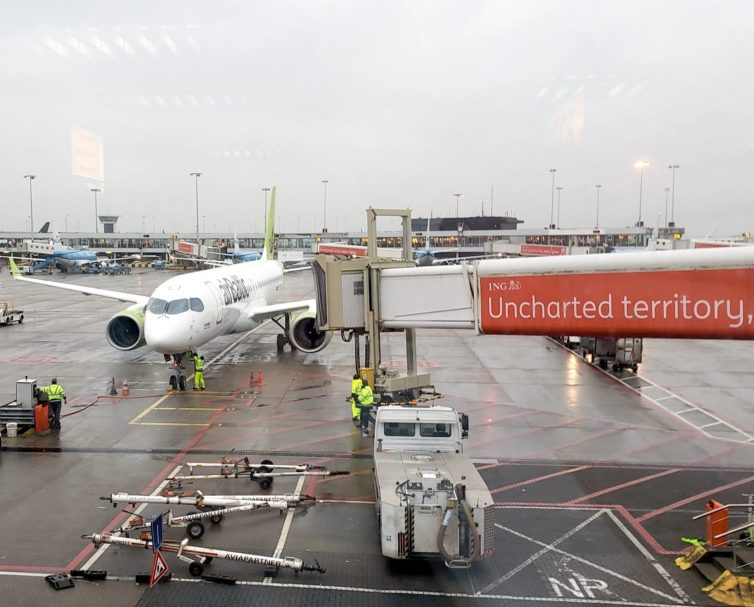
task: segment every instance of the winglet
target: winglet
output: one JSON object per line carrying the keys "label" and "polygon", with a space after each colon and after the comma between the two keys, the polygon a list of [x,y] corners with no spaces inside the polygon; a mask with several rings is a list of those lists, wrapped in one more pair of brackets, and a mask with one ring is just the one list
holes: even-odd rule
{"label": "winglet", "polygon": [[12,256],[11,258],[10,256],[9,261],[11,273],[14,279],[20,276],[21,274],[18,267],[15,262]]}
{"label": "winglet", "polygon": [[274,253],[273,249],[274,239],[274,226],[275,210],[276,188],[274,185],[271,192],[271,197],[267,212],[267,222],[265,234],[263,257],[265,259],[274,259]]}

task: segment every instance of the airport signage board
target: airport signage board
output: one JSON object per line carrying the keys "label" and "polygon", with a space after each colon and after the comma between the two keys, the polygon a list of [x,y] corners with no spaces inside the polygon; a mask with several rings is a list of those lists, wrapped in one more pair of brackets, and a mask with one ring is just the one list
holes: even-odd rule
{"label": "airport signage board", "polygon": [[754,268],[706,269],[557,274],[480,276],[480,325],[483,333],[502,334],[613,336],[692,338],[754,339]]}
{"label": "airport signage board", "polygon": [[520,254],[523,256],[532,256],[567,255],[567,249],[565,246],[530,244],[520,244]]}
{"label": "airport signage board", "polygon": [[192,255],[198,255],[198,248],[196,243],[191,243],[183,241],[178,241],[177,246],[177,251],[181,253]]}
{"label": "airport signage board", "polygon": [[367,255],[367,247],[365,246],[343,244],[331,243],[326,244],[320,243],[318,249],[319,254],[342,255],[348,255],[358,257],[363,257]]}

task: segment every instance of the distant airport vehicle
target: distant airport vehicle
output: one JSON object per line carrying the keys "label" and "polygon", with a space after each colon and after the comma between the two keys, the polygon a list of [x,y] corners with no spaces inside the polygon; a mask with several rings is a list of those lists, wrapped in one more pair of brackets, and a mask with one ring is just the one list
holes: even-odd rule
{"label": "distant airport vehicle", "polygon": [[167,260],[161,259],[158,259],[151,263],[153,269],[159,270],[163,270],[166,269],[167,265]]}
{"label": "distant airport vehicle", "polygon": [[13,304],[7,301],[0,301],[0,325],[9,325],[13,323],[22,323],[24,319],[24,314],[23,310],[17,309],[13,306]]}
{"label": "distant airport vehicle", "polygon": [[378,407],[375,424],[374,447],[374,478],[378,523],[382,553],[389,558],[404,559],[415,557],[441,557],[450,568],[467,568],[475,561],[491,556],[494,551],[494,503],[490,492],[473,463],[463,452],[462,441],[468,434],[468,417],[449,407],[395,406]]}
{"label": "distant airport vehicle", "polygon": [[78,292],[88,295],[96,295],[130,303],[129,307],[111,318],[106,326],[106,338],[114,348],[126,351],[144,346],[165,356],[166,361],[173,360],[178,373],[171,377],[171,386],[185,389],[185,378],[180,371],[186,353],[197,350],[215,338],[224,335],[249,331],[265,320],[272,319],[284,331],[277,337],[277,349],[281,352],[286,344],[308,353],[322,350],[329,342],[332,334],[319,331],[316,322],[316,305],[314,299],[276,303],[281,290],[284,271],[280,263],[271,259],[275,194],[273,190],[265,241],[264,256],[259,260],[184,274],[170,278],[158,286],[149,297],[110,290],[23,277],[11,258],[10,262],[14,279]]}

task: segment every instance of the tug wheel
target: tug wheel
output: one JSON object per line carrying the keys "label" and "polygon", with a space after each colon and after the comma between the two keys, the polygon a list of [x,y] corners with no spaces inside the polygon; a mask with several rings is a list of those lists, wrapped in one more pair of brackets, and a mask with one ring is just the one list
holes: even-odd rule
{"label": "tug wheel", "polygon": [[187,535],[192,539],[199,539],[204,535],[205,531],[205,527],[200,521],[194,521],[189,523],[187,527]]}
{"label": "tug wheel", "polygon": [[201,563],[197,562],[193,562],[189,564],[189,573],[194,576],[197,577],[202,575],[204,567]]}

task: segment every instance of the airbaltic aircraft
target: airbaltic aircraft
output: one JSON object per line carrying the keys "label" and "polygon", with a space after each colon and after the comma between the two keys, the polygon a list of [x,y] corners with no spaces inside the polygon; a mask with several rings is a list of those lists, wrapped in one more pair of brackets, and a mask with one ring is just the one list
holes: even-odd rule
{"label": "airbaltic aircraft", "polygon": [[[287,344],[306,353],[321,351],[329,342],[331,334],[319,331],[316,325],[316,305],[314,299],[277,303],[284,271],[281,263],[272,259],[272,251],[275,210],[275,188],[273,188],[266,229],[264,251],[261,259],[172,277],[158,286],[149,297],[102,289],[23,277],[12,259],[11,266],[14,279],[114,299],[133,304],[109,320],[106,329],[107,341],[118,350],[130,350],[144,346],[163,354],[167,362],[172,358],[179,368],[186,353],[197,350],[217,336],[246,332],[268,319],[275,321],[284,332],[277,337],[278,352]],[[180,374],[171,379],[171,384],[186,385]]]}

